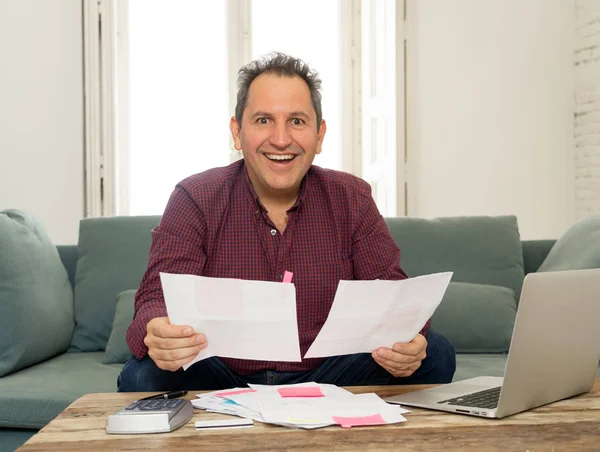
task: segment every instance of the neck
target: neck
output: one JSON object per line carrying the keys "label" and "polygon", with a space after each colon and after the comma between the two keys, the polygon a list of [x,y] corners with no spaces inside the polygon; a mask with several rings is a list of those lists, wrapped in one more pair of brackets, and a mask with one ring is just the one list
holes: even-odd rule
{"label": "neck", "polygon": [[287,212],[294,204],[298,196],[298,192],[297,190],[292,194],[285,194],[277,193],[276,196],[266,194],[262,193],[257,193],[259,199],[261,203],[265,208],[269,212]]}
{"label": "neck", "polygon": [[258,198],[263,206],[269,211],[286,211],[293,206],[297,199],[299,194],[301,182],[298,185],[286,190],[274,190],[267,187],[262,187],[258,184],[254,183],[252,175],[249,173],[250,182]]}

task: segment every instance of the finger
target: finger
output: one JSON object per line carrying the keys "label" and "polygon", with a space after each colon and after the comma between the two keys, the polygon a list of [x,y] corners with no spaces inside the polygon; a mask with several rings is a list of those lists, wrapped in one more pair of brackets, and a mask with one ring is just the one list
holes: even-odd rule
{"label": "finger", "polygon": [[418,361],[411,363],[399,365],[395,363],[390,364],[389,362],[385,362],[379,361],[376,358],[375,360],[378,364],[395,377],[408,377],[414,373],[421,366],[421,362]]}
{"label": "finger", "polygon": [[203,334],[197,333],[190,337],[180,338],[164,338],[152,335],[148,335],[145,342],[148,347],[169,350],[191,347],[200,346],[205,349],[208,344],[206,338]]}
{"label": "finger", "polygon": [[371,353],[373,357],[382,367],[386,367],[388,371],[401,371],[409,369],[415,369],[419,367],[423,359],[425,359],[425,352],[418,356],[402,355],[390,349],[382,348]]}
{"label": "finger", "polygon": [[190,337],[194,335],[194,331],[192,327],[185,325],[173,325],[165,323],[160,323],[155,329],[154,327],[153,333],[157,336],[163,338],[181,338]]}
{"label": "finger", "polygon": [[409,377],[413,375],[418,368],[418,367],[414,368],[413,368],[403,371],[389,372],[395,377]]}
{"label": "finger", "polygon": [[391,349],[394,351],[403,355],[416,355],[421,351],[419,347],[414,344],[410,343],[403,343],[397,342],[392,345]]}
{"label": "finger", "polygon": [[420,363],[416,363],[412,365],[410,365],[403,369],[399,369],[395,367],[390,366],[385,363],[378,362],[378,364],[394,377],[406,377],[410,376],[420,367]]}
{"label": "finger", "polygon": [[161,369],[171,371],[176,371],[180,369],[185,365],[190,362],[193,358],[188,358],[176,361],[168,361],[154,360],[156,365]]}
{"label": "finger", "polygon": [[403,371],[413,369],[413,370],[419,367],[421,362],[420,360],[416,359],[409,362],[401,362],[385,359],[375,355],[374,360],[380,365],[385,368],[389,371],[391,370],[396,371]]}
{"label": "finger", "polygon": [[148,354],[154,361],[173,362],[178,362],[184,360],[190,360],[197,355],[203,349],[199,345],[194,347],[190,347],[171,350],[166,349],[152,348],[148,350]]}
{"label": "finger", "polygon": [[391,363],[409,363],[415,361],[416,357],[412,355],[408,355],[400,353],[388,348],[382,347],[374,351],[374,353],[379,359],[384,360]]}
{"label": "finger", "polygon": [[405,355],[417,355],[421,353],[425,350],[427,345],[427,341],[423,335],[419,334],[409,343],[404,343],[398,342],[392,345],[392,350]]}
{"label": "finger", "polygon": [[157,317],[149,321],[147,325],[147,334],[165,338],[189,337],[194,334],[193,328],[187,325],[172,325],[167,317]]}

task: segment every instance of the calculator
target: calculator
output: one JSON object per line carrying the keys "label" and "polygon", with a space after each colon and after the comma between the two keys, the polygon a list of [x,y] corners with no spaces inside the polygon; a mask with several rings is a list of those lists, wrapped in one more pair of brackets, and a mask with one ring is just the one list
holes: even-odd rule
{"label": "calculator", "polygon": [[193,407],[190,401],[179,398],[174,399],[160,399],[138,400],[123,408],[117,412],[108,416],[106,427],[106,432],[110,434],[130,434],[153,433],[169,432],[178,428],[183,425],[192,417],[193,411]]}

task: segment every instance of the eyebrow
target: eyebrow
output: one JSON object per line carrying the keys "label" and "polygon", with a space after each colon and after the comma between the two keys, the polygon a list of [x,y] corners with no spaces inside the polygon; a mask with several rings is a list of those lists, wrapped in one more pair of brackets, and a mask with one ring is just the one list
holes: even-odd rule
{"label": "eyebrow", "polygon": [[[251,117],[251,119],[254,119],[258,117],[272,117],[273,115],[274,114],[263,111],[256,111]],[[294,111],[289,114],[289,117],[301,117],[306,119],[310,119],[309,115],[302,111]]]}

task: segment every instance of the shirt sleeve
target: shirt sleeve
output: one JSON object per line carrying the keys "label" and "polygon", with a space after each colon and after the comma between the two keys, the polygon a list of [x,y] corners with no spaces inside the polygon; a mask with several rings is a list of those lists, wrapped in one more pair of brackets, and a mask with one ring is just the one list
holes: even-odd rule
{"label": "shirt sleeve", "polygon": [[172,194],[159,224],[152,232],[152,244],[150,249],[148,266],[135,297],[135,308],[133,321],[126,333],[127,344],[134,355],[139,359],[147,354],[148,349],[144,342],[148,322],[153,318],[167,316],[167,312],[160,280],[159,272],[166,272],[178,274],[192,274],[201,275],[206,262],[206,254],[203,246],[206,233],[206,223],[201,211],[185,190],[178,185]]}
{"label": "shirt sleeve", "polygon": [[[369,191],[362,200],[358,218],[359,220],[353,234],[352,243],[352,256],[354,267],[354,275],[357,280],[372,280],[376,279],[387,280],[400,280],[408,277],[401,267],[401,252],[392,236]],[[426,336],[430,323],[430,318],[419,333]]]}

